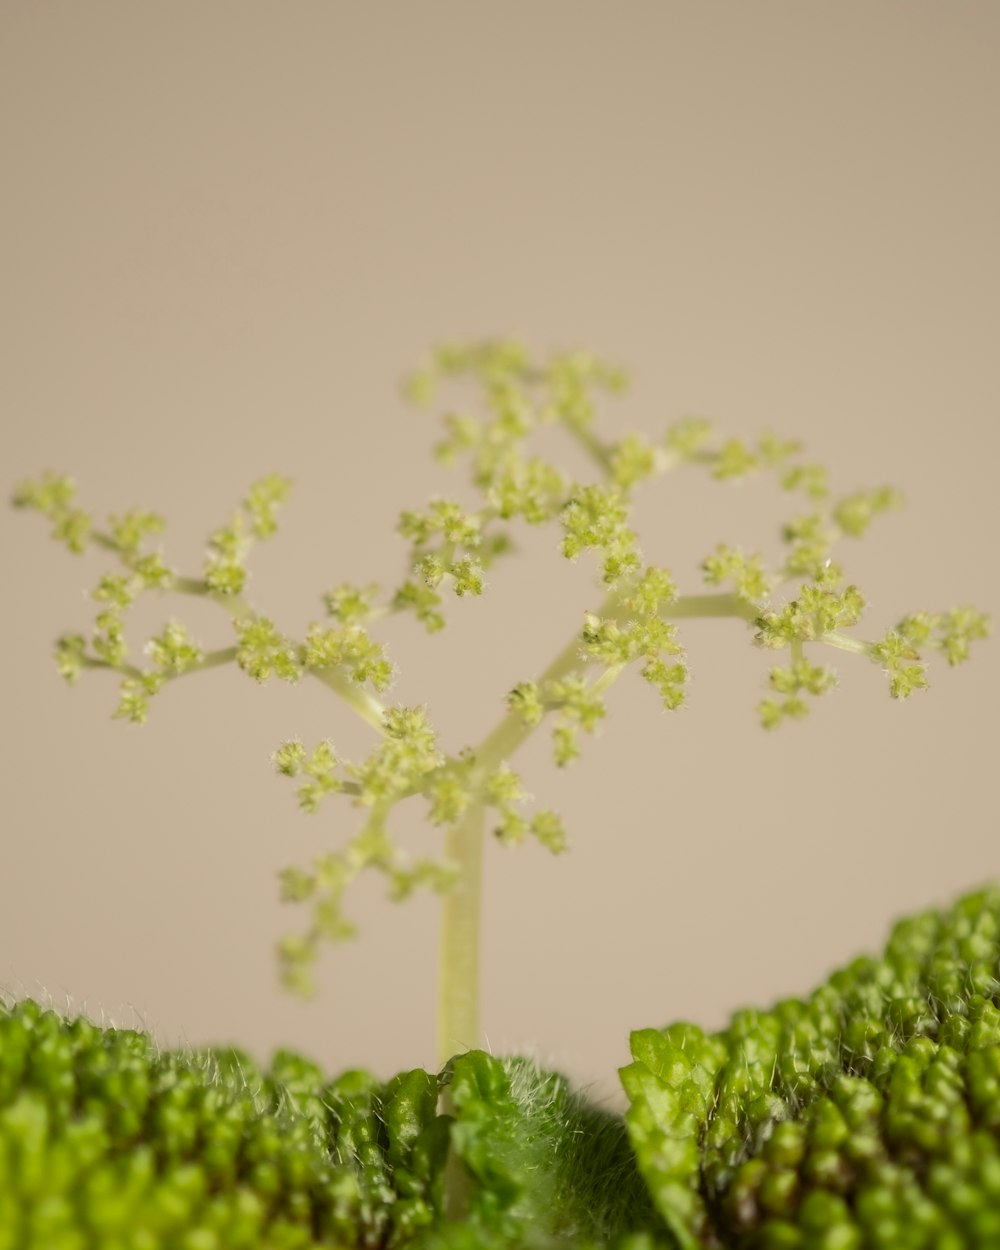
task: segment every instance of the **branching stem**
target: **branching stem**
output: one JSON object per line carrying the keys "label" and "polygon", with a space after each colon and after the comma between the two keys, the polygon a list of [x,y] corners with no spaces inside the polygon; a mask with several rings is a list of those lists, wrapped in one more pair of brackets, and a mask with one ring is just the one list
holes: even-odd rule
{"label": "branching stem", "polygon": [[[470,807],[460,822],[447,831],[446,858],[457,868],[457,882],[444,896],[439,968],[437,1037],[439,1058],[443,1064],[460,1049],[479,1045],[479,957],[481,914],[481,881],[485,818],[484,806],[480,802]],[[536,728],[515,712],[507,713],[474,750],[477,772],[481,780],[501,764],[510,759]],[[673,617],[731,617],[752,621],[757,613],[754,606],[733,593],[687,596],[676,600],[663,615]],[[580,635],[577,631],[537,680],[541,690],[551,681],[557,681],[592,662],[583,654]],[[630,612],[625,603],[634,585],[629,579],[606,596],[597,613],[602,618],[628,619]],[[616,665],[599,680],[609,686],[623,669]]]}
{"label": "branching stem", "polygon": [[187,671],[205,670],[222,666],[232,662],[236,659],[237,647],[225,647],[204,654],[200,660]]}
{"label": "branching stem", "polygon": [[310,670],[310,674],[335,693],[371,726],[377,730],[380,734],[384,734],[384,723],[385,707],[377,698],[336,668]]}
{"label": "branching stem", "polygon": [[727,617],[734,617],[752,622],[760,612],[753,604],[734,593],[721,592],[713,594],[681,596],[661,612],[664,619],[673,620],[696,618]]}
{"label": "branching stem", "polygon": [[568,427],[568,431],[605,474],[610,474],[612,466],[611,456],[605,446],[590,429],[577,425]]}
{"label": "branching stem", "polygon": [[822,635],[821,641],[839,649],[868,657],[871,653],[871,644],[859,639],[851,637],[835,631],[828,631]]}
{"label": "branching stem", "polygon": [[[446,859],[457,867],[457,881],[443,897],[439,971],[437,1037],[439,1058],[443,1064],[460,1049],[479,1045],[479,953],[481,920],[481,878],[486,809],[481,802],[471,805],[460,822],[447,831]],[[510,758],[534,729],[515,713],[507,713],[474,751],[477,771],[482,779],[501,763]],[[544,672],[540,683],[560,679],[580,665],[580,640],[577,632]],[[619,592],[608,596],[604,610],[617,601]]]}

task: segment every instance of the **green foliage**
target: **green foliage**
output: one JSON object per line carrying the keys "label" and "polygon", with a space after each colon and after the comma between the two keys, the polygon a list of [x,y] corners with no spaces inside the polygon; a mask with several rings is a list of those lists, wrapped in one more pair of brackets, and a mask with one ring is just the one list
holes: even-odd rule
{"label": "green foliage", "polygon": [[731,1250],[855,1250],[958,1250],[1000,1243],[1000,1012],[996,971],[1000,960],[1000,890],[993,888],[964,898],[948,911],[922,913],[895,926],[882,959],[858,958],[804,1000],[788,999],[768,1011],[742,1010],[721,1033],[707,1035],[690,1023],[632,1034],[633,1061],[621,1074],[632,1104],[626,1119],[639,1162],[659,1210],[683,1248],[717,1244]]}
{"label": "green foliage", "polygon": [[[417,1068],[382,1082],[358,1069],[329,1081],[316,1065],[289,1051],[278,1051],[265,1071],[240,1051],[161,1052],[147,1035],[132,1030],[98,1027],[82,1017],[70,1020],[25,999],[0,1006],[0,1247],[4,1250],[229,1250],[387,1247],[476,1244],[471,1235],[502,1246],[604,1245],[619,1233],[660,1226],[632,1157],[622,1120],[572,1094],[565,1079],[523,1060],[499,1060],[475,1051],[456,1058],[440,1078]],[[444,1187],[449,1139],[464,1172],[467,1209],[457,1224],[445,1214]],[[448,1114],[439,1111],[439,1095],[446,1087],[452,1095]]]}
{"label": "green foliage", "polygon": [[527,1059],[499,1059],[474,1050],[452,1060],[443,1073],[454,1120],[450,1139],[466,1175],[464,1223],[487,1232],[502,1245],[529,1245],[602,1243],[626,1233],[663,1230],[637,1170],[621,1118],[593,1106],[572,1092],[564,1077],[543,1071]]}
{"label": "green foliage", "polygon": [[0,1247],[4,1250],[256,1250],[297,1250],[317,1246],[365,1248],[402,1245],[439,1219],[447,1126],[437,1115],[438,1079],[422,1072],[403,1073],[384,1085],[357,1071],[328,1082],[316,1066],[288,1052],[277,1052],[269,1071],[262,1071],[241,1051],[163,1052],[145,1034],[126,1029],[100,1028],[81,1017],[70,1021],[27,1000],[0,1007]]}
{"label": "green foliage", "polygon": [[631,1104],[624,1119],[574,1094],[565,1078],[526,1060],[469,1051],[452,1059],[439,1075],[412,1069],[383,1082],[358,1069],[329,1080],[315,1063],[281,1050],[264,1070],[237,1049],[164,1052],[144,1033],[64,1017],[29,1000],[0,1003],[0,1250],[320,1250],[674,1250],[992,1250],[1000,1237],[1000,888],[992,887],[896,924],[882,956],[857,958],[806,997],[734,1014],[727,1028],[710,1035],[688,1022],[632,1034],[633,1062],[620,1074]]}

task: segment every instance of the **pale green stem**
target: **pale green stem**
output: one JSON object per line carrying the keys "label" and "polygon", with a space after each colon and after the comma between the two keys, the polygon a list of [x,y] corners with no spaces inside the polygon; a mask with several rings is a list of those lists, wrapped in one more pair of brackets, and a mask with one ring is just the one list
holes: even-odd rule
{"label": "pale green stem", "polygon": [[[479,960],[481,897],[481,877],[485,820],[485,806],[480,800],[469,807],[462,820],[447,832],[445,858],[458,868],[455,885],[444,895],[440,949],[437,1030],[439,1056],[442,1064],[461,1048],[473,1048],[479,1044]],[[509,712],[474,750],[477,771],[482,779],[511,756],[534,729],[518,715]],[[539,681],[557,680],[581,665],[579,633],[575,635],[548,667]],[[616,604],[621,592],[614,592],[605,600],[604,613]]]}
{"label": "pale green stem", "polygon": [[[530,735],[535,726],[529,724],[517,713],[507,713],[474,751],[477,765],[483,772],[489,772],[510,757]],[[560,680],[582,666],[593,662],[583,655],[579,630],[549,665],[536,683],[543,689],[548,682]],[[596,614],[604,619],[617,615],[621,606],[621,600],[628,591],[620,589],[608,594]]]}
{"label": "pale green stem", "polygon": [[606,474],[610,475],[612,467],[612,461],[610,453],[601,441],[589,428],[567,424],[565,428],[595,462]]}
{"label": "pale green stem", "polygon": [[180,593],[210,597],[212,593],[202,579],[179,576],[174,578],[169,588]]}
{"label": "pale green stem", "polygon": [[[457,870],[455,885],[443,897],[439,971],[437,1037],[441,1065],[457,1052],[480,1044],[478,989],[482,868],[486,807],[481,798],[474,801],[460,821],[446,834],[445,857]],[[514,712],[506,714],[475,750],[476,771],[481,782],[500,764],[510,759],[535,728]],[[378,732],[383,733],[385,708],[379,700],[337,669],[313,670],[312,675],[341,698]],[[751,621],[757,610],[734,594],[721,594],[680,597],[663,614],[668,618],[737,616]],[[578,630],[537,679],[541,688],[595,662],[583,652]],[[203,582],[190,578],[177,578],[173,588],[179,592],[211,598],[238,620],[252,611],[240,596],[224,597],[208,591]],[[607,594],[596,615],[625,621],[631,614],[623,602],[634,587],[631,578]],[[580,430],[581,441],[602,467],[607,467],[608,454],[595,438]],[[213,667],[235,658],[235,647],[206,654],[197,668]],[[610,667],[599,680],[600,690],[607,688],[622,671],[622,665]]]}
{"label": "pale green stem", "polygon": [[[446,836],[446,858],[458,869],[455,884],[443,897],[439,968],[437,1035],[439,1063],[443,1066],[456,1052],[479,1045],[479,962],[483,847],[486,823],[484,804],[480,800],[471,807]],[[517,713],[507,713],[475,750],[476,769],[481,779],[514,754],[536,726],[530,725]],[[756,610],[736,595],[718,594],[678,599],[665,615],[755,618]],[[445,1201],[449,1219],[462,1219],[467,1202],[467,1175],[455,1152],[450,1149],[445,1174]],[[581,635],[577,631],[537,680],[540,688],[594,662],[582,653]],[[631,581],[608,594],[597,613],[600,617],[626,619],[629,613],[623,602],[633,587]],[[615,665],[598,680],[603,690],[616,678],[625,666]],[[451,1112],[449,1090],[445,1091],[441,1105],[445,1115]]]}
{"label": "pale green stem", "polygon": [[[475,1047],[479,1041],[478,1014],[478,957],[481,901],[480,886],[485,825],[483,804],[477,803],[447,835],[446,856],[459,869],[455,886],[444,897],[438,999],[438,1047],[442,1064],[461,1047]],[[477,772],[482,779],[512,756],[535,729],[516,713],[507,713],[474,750]],[[670,617],[738,617],[751,621],[757,613],[753,606],[732,593],[678,598],[663,615]],[[582,653],[581,636],[577,631],[537,680],[540,688],[594,662]],[[603,618],[627,619],[629,612],[623,603],[633,588],[631,580],[609,593],[596,614]],[[608,672],[618,676],[621,665]]]}
{"label": "pale green stem", "polygon": [[607,692],[626,668],[626,664],[617,664],[609,666],[601,676],[594,681],[590,688],[591,694],[599,696]]}
{"label": "pale green stem", "polygon": [[229,647],[215,650],[204,654],[198,662],[190,666],[186,671],[200,671],[222,666],[232,662],[236,659],[237,647]]}
{"label": "pale green stem", "polygon": [[209,588],[203,579],[179,576],[170,583],[169,589],[179,593],[205,598],[219,605],[236,620],[253,615],[255,610],[242,596],[222,594]]}
{"label": "pale green stem", "polygon": [[255,615],[255,609],[240,595],[227,595],[209,590],[201,590],[202,595],[212,601],[216,603],[229,613],[236,622]]}
{"label": "pale green stem", "polygon": [[385,709],[381,701],[337,669],[311,669],[310,674],[329,688],[351,707],[370,725],[380,733],[384,733],[384,721]]}
{"label": "pale green stem", "polygon": [[120,673],[124,676],[139,680],[145,675],[139,667],[128,663],[113,664],[106,660],[89,656],[82,656],[80,660],[81,667],[88,669],[102,669]]}
{"label": "pale green stem", "polygon": [[714,594],[681,596],[660,612],[664,619],[708,618],[713,617],[736,617],[748,621],[754,621],[760,612],[753,604],[734,593],[721,592]]}
{"label": "pale green stem", "polygon": [[[192,672],[202,671],[232,663],[236,656],[236,647],[220,649],[204,654],[200,660],[191,664],[181,672],[162,672],[162,677],[169,682]],[[124,676],[139,680],[148,675],[137,666],[126,663],[113,665],[106,661],[90,657],[82,657],[82,667],[93,669],[109,669],[120,673]]]}
{"label": "pale green stem", "polygon": [[828,631],[820,636],[819,640],[832,646],[849,652],[871,658],[871,644],[859,639],[853,638],[835,631]]}
{"label": "pale green stem", "polygon": [[[384,731],[384,706],[378,699],[338,670],[329,669],[325,670],[309,670],[311,674],[335,693],[370,725],[381,733]],[[236,621],[251,614],[254,609],[240,596],[223,596],[212,592],[198,579],[177,577],[173,584],[173,589],[179,592],[208,598],[224,608]],[[211,653],[196,667],[207,668],[235,658],[236,648],[231,648]]]}
{"label": "pale green stem", "polygon": [[462,819],[447,832],[444,857],[458,869],[455,884],[443,895],[441,937],[440,942],[437,1034],[439,1062],[443,1066],[451,1056],[463,1050],[475,1048],[479,1043],[479,1016],[478,987],[482,861],[486,810],[481,802],[475,802],[466,812]]}

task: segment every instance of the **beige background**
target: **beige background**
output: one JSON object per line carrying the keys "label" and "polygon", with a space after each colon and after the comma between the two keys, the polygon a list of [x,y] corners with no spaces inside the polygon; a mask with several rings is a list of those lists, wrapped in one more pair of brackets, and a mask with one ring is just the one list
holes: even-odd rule
{"label": "beige background", "polygon": [[[910,506],[845,555],[870,600],[869,637],[909,610],[971,600],[997,611],[1000,7],[993,2],[718,3],[5,3],[0,8],[3,487],[49,464],[75,473],[85,502],[108,511],[143,503],[170,517],[167,556],[195,572],[205,538],[256,475],[275,467],[297,482],[280,537],[254,559],[253,599],[294,631],[318,613],[318,592],[345,578],[399,579],[403,547],[393,531],[396,512],[456,486],[427,456],[436,428],[400,404],[397,379],[436,340],[514,332],[541,349],[582,344],[624,363],[636,381],[602,428],[652,433],[694,411],[748,437],[769,427],[803,438],[843,489],[890,480],[906,489]],[[841,687],[806,723],[766,737],[752,714],[767,661],[737,624],[717,621],[687,629],[694,680],[688,710],[666,718],[637,679],[618,684],[607,729],[575,772],[553,776],[542,742],[521,760],[533,791],[565,813],[575,843],[569,858],[488,848],[482,1020],[495,1051],[525,1046],[610,1094],[630,1029],[685,1016],[716,1026],[734,1006],[807,990],[834,965],[878,943],[894,914],[946,899],[995,875],[997,643],[906,706],[890,702],[877,670],[844,656]],[[109,719],[114,685],[94,674],[69,693],[52,670],[50,640],[92,619],[85,593],[105,564],[56,549],[36,519],[4,511],[0,984],[130,1020],[135,1012],[169,1042],[239,1041],[261,1056],[280,1043],[301,1047],[331,1068],[432,1063],[436,909],[429,900],[394,911],[375,890],[358,897],[362,942],[323,961],[319,1002],[302,1005],[276,989],[271,944],[302,918],[276,901],[275,869],[304,860],[354,815],[333,805],[310,825],[267,763],[282,737],[330,735],[345,753],[365,749],[366,732],[319,686],[257,688],[230,669],[191,679],[165,692],[143,731]],[[496,570],[488,600],[455,605],[450,632],[430,640],[407,622],[387,630],[404,701],[427,700],[449,750],[477,739],[496,717],[506,688],[541,669],[596,599],[588,568],[562,565],[548,535],[532,535],[521,562]],[[722,539],[774,550],[783,505],[764,481],[728,489],[681,477],[647,491],[639,512],[645,551],[693,589],[698,559]],[[150,630],[175,611],[211,646],[230,637],[217,612],[153,601],[136,618]]]}

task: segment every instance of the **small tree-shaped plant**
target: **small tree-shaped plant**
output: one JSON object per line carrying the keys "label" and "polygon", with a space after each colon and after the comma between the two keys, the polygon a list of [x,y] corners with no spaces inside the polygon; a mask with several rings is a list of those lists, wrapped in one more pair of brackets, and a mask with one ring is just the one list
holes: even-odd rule
{"label": "small tree-shaped plant", "polygon": [[[199,671],[233,663],[256,681],[317,679],[372,729],[373,747],[363,760],[342,759],[332,741],[285,741],[273,752],[276,772],[293,780],[302,811],[315,814],[334,795],[356,808],[355,823],[312,863],[281,872],[282,897],[307,909],[306,925],[278,947],[282,979],[293,991],[312,992],[311,970],[323,944],[351,937],[356,929],[344,901],[351,882],[364,872],[380,873],[396,901],[425,886],[441,894],[442,916],[437,1041],[441,1063],[477,1044],[481,855],[487,834],[510,846],[533,837],[555,854],[567,847],[563,823],[553,810],[530,807],[512,762],[524,740],[541,727],[550,733],[555,765],[567,768],[605,715],[607,690],[633,669],[668,711],[683,704],[687,677],[683,630],[700,617],[732,617],[772,659],[758,713],[769,732],[803,716],[837,681],[827,659],[833,649],[868,660],[884,672],[892,698],[904,699],[926,686],[929,652],[956,666],[988,632],[988,619],[973,607],[911,612],[881,637],[859,634],[866,599],[840,563],[839,544],[862,536],[876,517],[900,501],[889,486],[833,494],[823,467],[803,457],[799,444],[770,433],[753,442],[719,436],[704,419],[679,420],[655,440],[634,434],[608,438],[598,426],[598,400],[626,385],[622,371],[582,352],[537,360],[513,341],[441,348],[407,383],[408,397],[423,407],[434,402],[442,385],[469,380],[481,390],[481,410],[447,414],[436,455],[445,465],[466,467],[480,500],[472,509],[442,498],[400,516],[398,528],[408,547],[403,579],[395,586],[337,584],[322,594],[326,617],[290,638],[249,598],[247,560],[254,543],[271,538],[290,483],[274,473],[254,483],[228,522],[211,534],[201,572],[179,573],[156,545],[165,523],[156,513],[134,509],[100,522],[78,506],[72,479],[48,472],[16,489],[15,504],[41,512],[70,552],[102,547],[116,563],[92,591],[98,609],[91,634],[65,633],[55,646],[59,672],[72,684],[85,669],[110,670],[121,681],[116,715],[141,725],[163,686]],[[581,625],[550,661],[498,696],[498,721],[484,739],[453,754],[442,749],[426,707],[392,703],[394,665],[376,636],[380,619],[408,613],[431,635],[445,628],[448,597],[482,596],[489,567],[514,552],[513,532],[523,525],[551,528],[563,557],[595,559],[601,589],[581,608]],[[655,478],[690,467],[723,482],[767,472],[794,502],[782,531],[783,557],[771,565],[756,551],[720,544],[701,561],[702,586],[680,587],[669,569],[645,562],[630,514],[635,493]],[[126,637],[127,612],[140,596],[151,592],[208,598],[229,617],[232,633],[215,647],[205,647],[173,618],[135,655]],[[439,855],[413,858],[392,833],[393,812],[402,803],[423,803],[427,820],[443,832]],[[586,454],[594,472],[580,481],[530,448],[533,433],[555,425]],[[674,1174],[668,1170],[663,1202],[670,1205]],[[475,1152],[466,1123],[465,1163]],[[668,1224],[684,1244],[684,1220]],[[452,1211],[463,1186],[452,1179]]]}
{"label": "small tree-shaped plant", "polygon": [[[829,649],[855,654],[883,670],[895,700],[925,688],[929,651],[959,665],[990,625],[975,607],[912,612],[881,637],[858,634],[866,599],[840,563],[840,541],[858,539],[900,496],[885,486],[834,495],[824,469],[779,435],[727,440],[702,419],[676,421],[658,438],[601,435],[596,400],[626,384],[620,370],[579,351],[540,361],[511,341],[441,348],[406,384],[411,400],[424,407],[452,380],[480,387],[481,411],[448,412],[436,455],[447,466],[466,466],[480,502],[435,499],[398,519],[409,553],[397,586],[335,584],[322,595],[326,617],[290,638],[247,595],[247,556],[273,533],[290,484],[276,473],[262,478],[210,540],[198,574],[175,571],[158,545],[164,519],[138,508],[99,521],[78,505],[73,479],[50,471],[16,489],[14,503],[42,513],[71,552],[100,546],[116,563],[96,584],[94,629],[60,636],[55,661],[70,683],[90,668],[119,675],[118,716],[142,725],[165,684],[209,668],[233,663],[256,681],[317,679],[372,730],[366,759],[342,759],[333,742],[282,741],[273,754],[276,772],[294,781],[299,808],[313,815],[335,794],[357,809],[356,823],[310,864],[281,871],[281,896],[307,910],[305,927],[279,944],[280,975],[289,988],[309,995],[320,946],[355,935],[344,896],[361,873],[381,873],[394,900],[426,887],[442,895],[437,1024],[441,1073],[405,1072],[383,1084],[360,1072],[327,1082],[315,1065],[281,1052],[264,1074],[243,1054],[159,1055],[148,1038],[0,1000],[0,1250],[177,1246],[183,1250],[424,1245],[429,1250],[614,1246],[619,1250],[730,1245],[743,1250],[859,1250],[864,1247],[1000,1245],[1000,1016],[995,973],[1000,951],[1000,894],[990,890],[898,927],[882,961],[858,960],[807,999],[738,1014],[715,1036],[686,1023],[632,1034],[632,1063],[620,1074],[631,1104],[626,1123],[573,1097],[564,1080],[526,1063],[476,1053],[482,846],[487,833],[508,846],[533,838],[557,855],[567,844],[559,815],[530,806],[511,760],[536,728],[549,730],[555,766],[568,767],[605,716],[607,690],[631,669],[672,712],[686,697],[685,627],[700,617],[732,617],[771,658],[758,717],[767,731],[802,717],[836,682]],[[595,559],[600,589],[581,608],[581,625],[548,663],[496,696],[500,717],[485,738],[452,754],[442,749],[426,708],[391,701],[396,672],[376,629],[389,614],[410,614],[431,635],[445,628],[447,599],[482,595],[490,566],[512,554],[517,525],[550,526],[563,557]],[[653,479],[692,466],[723,482],[765,471],[794,501],[779,562],[721,543],[701,560],[702,586],[679,587],[668,568],[645,562],[630,514],[636,491]],[[148,591],[209,599],[229,616],[232,635],[207,648],[174,618],[135,655],[124,629],[130,607]],[[411,856],[391,826],[398,805],[416,802],[442,834],[440,855]],[[581,481],[529,448],[539,427],[556,426],[587,455],[593,471]]]}

